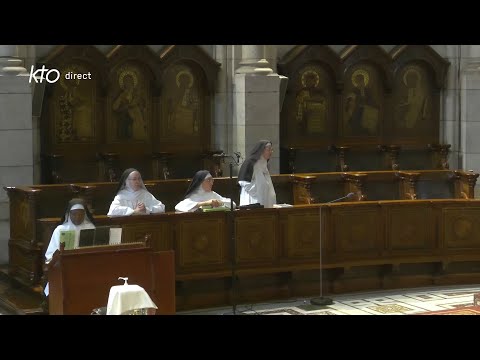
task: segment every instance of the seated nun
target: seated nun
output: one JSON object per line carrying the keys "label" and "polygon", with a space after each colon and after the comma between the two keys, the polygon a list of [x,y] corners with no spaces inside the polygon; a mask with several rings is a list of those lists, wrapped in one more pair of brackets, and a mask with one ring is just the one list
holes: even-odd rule
{"label": "seated nun", "polygon": [[140,172],[133,168],[126,169],[121,176],[114,200],[111,204],[107,215],[112,216],[120,216],[139,215],[155,213],[161,213],[165,212],[165,205],[154,197],[146,188],[143,182]]}
{"label": "seated nun", "polygon": [[[95,227],[93,217],[83,199],[76,198],[69,201],[60,223],[55,229],[52,235],[47,249],[45,254],[46,264],[50,262],[55,252],[60,249],[60,235],[62,231],[66,231],[75,230],[74,244],[73,247],[78,249],[79,243],[80,231],[84,229],[94,229]],[[49,293],[49,286],[47,282],[44,292],[47,297]]]}
{"label": "seated nun", "polygon": [[[214,180],[211,174],[206,170],[200,170],[194,176],[186,192],[184,199],[175,206],[175,210],[179,212],[194,212],[202,206],[221,207],[221,206],[230,208],[231,204],[231,200],[220,195],[212,190]],[[235,202],[233,202],[234,209],[236,206]]]}

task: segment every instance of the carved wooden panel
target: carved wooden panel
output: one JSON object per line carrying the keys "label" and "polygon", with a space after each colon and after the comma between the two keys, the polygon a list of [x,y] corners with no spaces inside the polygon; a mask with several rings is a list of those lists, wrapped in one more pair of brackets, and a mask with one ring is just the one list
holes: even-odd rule
{"label": "carved wooden panel", "polygon": [[425,249],[433,247],[434,220],[432,216],[432,212],[428,203],[422,203],[415,207],[411,206],[406,207],[401,205],[396,206],[392,205],[386,206],[386,240],[387,248],[394,251],[399,250]]}
{"label": "carved wooden panel", "polygon": [[262,215],[259,213],[254,219],[246,217],[238,217],[235,219],[236,249],[236,258],[238,263],[243,264],[264,261],[273,261],[276,255],[275,239],[276,237],[276,223],[275,215]]}
{"label": "carved wooden panel", "polygon": [[442,210],[443,226],[441,232],[445,248],[450,249],[480,248],[480,225],[478,220],[480,216],[480,208],[461,209],[449,208]]}
{"label": "carved wooden panel", "polygon": [[205,218],[192,220],[181,220],[176,224],[178,233],[175,251],[179,252],[177,256],[180,268],[201,265],[218,265],[224,263],[226,254],[224,239],[224,231],[225,231],[223,218],[216,218],[212,219],[206,216]]}
{"label": "carved wooden panel", "polygon": [[173,248],[173,240],[170,227],[171,227],[170,223],[166,222],[159,222],[154,224],[144,223],[146,224],[131,225],[123,227],[122,236],[122,243],[140,242],[145,240],[145,234],[150,234],[151,238],[152,246],[155,251],[159,251],[166,250]]}
{"label": "carved wooden panel", "polygon": [[[103,136],[104,115],[102,97],[102,88],[104,84],[104,76],[105,56],[92,45],[71,45],[57,47],[44,59],[39,60],[39,64],[45,64],[46,68],[59,70],[60,74],[58,81],[46,85],[44,104],[40,124],[43,181],[52,180],[53,174],[46,173],[55,170],[55,178],[63,182],[88,180],[95,181],[97,176],[92,178],[90,174],[95,174],[96,162],[95,155],[98,150],[97,146]],[[50,163],[52,155],[60,160],[55,169],[51,169]]]}
{"label": "carved wooden panel", "polygon": [[[69,45],[58,47],[38,63],[60,71],[60,79],[54,84],[47,84],[41,123],[42,181],[60,183],[78,181],[116,181],[116,173],[133,166],[141,172],[144,180],[160,174],[155,169],[155,153],[169,151],[176,157],[170,177],[188,177],[201,167],[200,154],[210,149],[211,107],[219,64],[200,48],[196,46],[169,46],[157,55],[146,45],[116,45],[105,55],[92,45]],[[86,74],[86,79],[71,78],[75,74]]]}
{"label": "carved wooden panel", "polygon": [[26,243],[20,242],[9,245],[9,263],[13,265],[9,267],[9,271],[15,278],[28,285],[32,285],[36,283],[40,280],[41,268],[41,259],[38,255],[39,252]]}
{"label": "carved wooden panel", "polygon": [[[344,146],[352,146],[344,161],[339,161],[340,170],[347,170],[344,166],[356,171],[392,169],[436,169],[435,152],[428,152],[426,144],[439,144],[440,108],[440,92],[445,86],[445,79],[449,63],[427,45],[397,46],[389,53],[377,45],[349,45],[338,54],[332,55],[327,46],[309,45],[299,45],[286,54],[278,63],[279,74],[288,76],[290,80],[281,114],[281,145],[283,152],[281,168],[283,172],[306,172],[329,171],[325,159],[329,150]],[[391,153],[387,161],[377,150],[377,146],[387,149],[394,146],[407,152]],[[333,130],[324,132],[322,124],[325,117],[327,126],[333,125]],[[317,156],[313,159],[306,150],[317,150]],[[442,168],[448,167],[448,160],[442,159]],[[330,94],[335,106],[330,107]],[[322,164],[317,163],[322,157]],[[413,158],[408,152],[413,152]]]}
{"label": "carved wooden panel", "polygon": [[29,195],[17,193],[10,195],[10,213],[12,214],[10,218],[10,238],[17,240],[33,241],[32,240],[34,236],[35,208],[30,205],[32,205],[29,200]]}
{"label": "carved wooden panel", "polygon": [[[292,213],[287,216],[287,231],[285,245],[287,258],[309,258],[319,256],[320,236],[320,211],[317,213]],[[325,248],[325,244],[323,244],[322,248]]]}
{"label": "carved wooden panel", "polygon": [[[53,139],[57,145],[64,143],[95,143],[96,131],[96,92],[98,77],[93,67],[89,64],[78,61],[70,62],[59,69],[61,74],[59,80],[54,86],[51,106],[53,107],[53,116],[54,120]],[[74,79],[66,79],[66,76],[73,74],[89,74],[93,74],[93,78],[84,80]]]}
{"label": "carved wooden panel", "polygon": [[341,253],[346,256],[377,253],[379,249],[379,243],[382,237],[381,229],[382,225],[379,208],[375,206],[367,205],[369,206],[358,206],[354,209],[336,207],[331,209],[333,226],[333,236],[338,253]]}

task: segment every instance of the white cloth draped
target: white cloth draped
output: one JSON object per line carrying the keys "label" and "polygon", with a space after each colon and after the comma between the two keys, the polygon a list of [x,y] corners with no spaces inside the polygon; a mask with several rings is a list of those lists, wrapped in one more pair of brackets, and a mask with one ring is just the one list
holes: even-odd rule
{"label": "white cloth draped", "polygon": [[[175,206],[175,210],[179,212],[190,212],[194,211],[198,209],[198,203],[214,199],[222,201],[224,206],[230,208],[231,204],[230,198],[226,198],[213,191],[207,192],[200,186],[197,190],[192,193],[189,197],[185,199],[180,202]],[[233,202],[234,209],[236,206],[235,202]]]}
{"label": "white cloth draped", "polygon": [[137,285],[121,285],[117,286],[112,286],[110,290],[107,305],[107,315],[119,315],[130,312],[132,310],[150,308],[158,309],[144,289]]}
{"label": "white cloth draped", "polygon": [[[79,242],[80,231],[84,229],[91,229],[95,227],[90,221],[86,215],[83,223],[77,226],[71,220],[69,215],[68,219],[62,224],[56,227],[53,233],[48,247],[45,254],[46,261],[44,262],[47,264],[50,262],[55,252],[60,249],[60,232],[67,230],[75,230],[74,248],[78,248]],[[47,297],[49,293],[49,285],[47,282],[44,292]]]}
{"label": "white cloth draped", "polygon": [[259,160],[255,163],[251,182],[243,181],[239,181],[239,185],[241,186],[240,201],[240,205],[247,205],[255,203],[260,203],[266,208],[272,208],[276,203],[276,195],[270,175],[267,165],[269,163],[262,155]]}
{"label": "white cloth draped", "polygon": [[134,210],[138,203],[144,203],[147,214],[154,213],[161,213],[165,212],[165,205],[154,197],[149,191],[144,188],[134,191],[127,188],[119,191],[111,204],[107,215],[112,216],[128,216],[134,213]]}

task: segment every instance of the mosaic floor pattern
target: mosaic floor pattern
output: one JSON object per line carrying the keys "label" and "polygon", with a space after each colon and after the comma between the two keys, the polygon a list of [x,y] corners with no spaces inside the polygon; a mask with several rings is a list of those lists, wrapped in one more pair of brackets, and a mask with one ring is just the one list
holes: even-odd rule
{"label": "mosaic floor pattern", "polygon": [[[300,299],[293,299],[289,301],[242,305],[237,306],[235,314],[258,315],[410,315],[431,312],[437,312],[466,307],[473,305],[473,298],[475,293],[480,293],[480,285],[471,285],[467,286],[456,286],[408,289],[383,291],[379,292],[355,293],[344,295],[334,295],[329,297],[333,300],[333,304],[326,306],[310,305],[310,298]],[[232,306],[219,308],[180,312],[176,314],[193,315],[225,315],[232,314]],[[458,312],[465,315],[465,312]],[[479,314],[474,312],[471,314]]]}

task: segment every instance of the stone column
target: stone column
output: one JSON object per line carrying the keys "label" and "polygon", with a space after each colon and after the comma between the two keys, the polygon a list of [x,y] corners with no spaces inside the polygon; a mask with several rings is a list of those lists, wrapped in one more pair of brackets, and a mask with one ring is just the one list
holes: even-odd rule
{"label": "stone column", "polygon": [[241,66],[236,70],[236,74],[250,74],[267,75],[273,73],[268,62],[265,58],[265,45],[241,45],[242,53],[242,60],[240,63]]}
{"label": "stone column", "polygon": [[0,72],[4,75],[11,75],[26,74],[27,70],[23,66],[23,60],[19,56],[19,54],[25,46],[23,45],[0,45]]}
{"label": "stone column", "polygon": [[[480,106],[480,45],[458,45],[462,47],[463,62],[461,58],[460,64],[462,71],[462,76],[459,88],[459,94],[460,98],[459,105],[461,113],[460,120],[460,124],[459,151],[463,154],[461,158],[462,162],[458,168],[467,171],[472,170],[476,173],[480,173],[480,144],[478,141],[480,134],[480,118],[479,114]],[[480,184],[476,184],[475,189],[475,198],[480,198]]]}
{"label": "stone column", "polygon": [[9,203],[7,193],[3,190],[4,186],[28,185],[33,183],[33,157],[32,106],[31,88],[28,82],[28,75],[21,59],[18,58],[18,46],[12,45],[0,45],[0,167],[0,264],[8,264],[9,212]]}
{"label": "stone column", "polygon": [[239,67],[235,72],[235,91],[232,133],[233,137],[233,151],[239,151],[244,159],[255,143],[262,139],[267,139],[273,142],[274,153],[269,163],[270,173],[279,174],[279,158],[280,152],[279,139],[280,111],[280,78],[278,74],[274,73],[265,57],[265,45],[242,45],[242,60]]}

